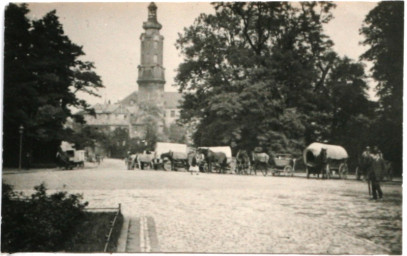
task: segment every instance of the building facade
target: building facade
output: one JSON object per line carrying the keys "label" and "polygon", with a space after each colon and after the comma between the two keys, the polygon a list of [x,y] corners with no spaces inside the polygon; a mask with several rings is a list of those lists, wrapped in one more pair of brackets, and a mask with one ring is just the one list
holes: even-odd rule
{"label": "building facade", "polygon": [[179,103],[181,99],[181,95],[176,92],[164,92],[165,78],[165,69],[163,66],[163,52],[164,38],[160,33],[162,26],[157,20],[157,6],[152,2],[148,7],[148,20],[143,23],[144,32],[140,37],[140,64],[138,67],[138,91],[135,91],[120,101],[114,104],[107,102],[103,104],[97,104],[94,106],[95,112],[95,116],[85,115],[85,120],[87,125],[107,132],[111,132],[118,128],[122,128],[128,130],[130,138],[138,137],[142,138],[145,132],[146,118],[149,114],[144,110],[143,106],[148,105],[154,105],[158,110],[158,115],[154,116],[159,132],[163,131],[164,127],[168,127],[178,119],[179,115]]}

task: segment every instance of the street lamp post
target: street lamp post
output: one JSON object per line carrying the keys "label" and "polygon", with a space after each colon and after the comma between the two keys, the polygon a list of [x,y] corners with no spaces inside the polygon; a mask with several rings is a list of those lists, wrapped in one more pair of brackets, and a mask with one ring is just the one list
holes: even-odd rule
{"label": "street lamp post", "polygon": [[20,125],[19,129],[20,139],[20,143],[19,158],[19,170],[21,170],[22,156],[22,137],[24,129],[23,125]]}

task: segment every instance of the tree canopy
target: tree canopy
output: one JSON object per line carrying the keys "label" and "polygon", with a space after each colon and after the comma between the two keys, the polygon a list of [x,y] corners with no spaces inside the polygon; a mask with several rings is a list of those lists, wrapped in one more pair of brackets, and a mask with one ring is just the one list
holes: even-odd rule
{"label": "tree canopy", "polygon": [[299,3],[279,2],[235,2],[233,3],[213,3],[216,13],[212,15],[202,14],[195,20],[194,24],[184,29],[176,44],[184,58],[178,69],[176,80],[184,97],[181,114],[181,121],[185,123],[196,122],[196,129],[194,137],[195,144],[203,146],[230,145],[235,149],[243,148],[251,150],[258,146],[269,152],[291,152],[299,155],[306,144],[315,141],[339,142],[340,138],[347,135],[350,128],[356,137],[364,132],[355,128],[368,119],[370,104],[365,93],[366,87],[364,70],[362,65],[345,57],[341,58],[332,49],[332,42],[323,30],[323,26],[333,18],[331,11],[336,6],[328,2],[303,2]]}
{"label": "tree canopy", "polygon": [[85,54],[80,46],[73,43],[64,32],[63,27],[54,11],[48,13],[40,20],[30,21],[26,16],[29,10],[26,4],[9,4],[5,11],[4,88],[4,165],[17,164],[19,127],[21,124],[24,128],[24,151],[33,151],[37,158],[54,156],[55,148],[64,137],[64,124],[68,117],[81,121],[81,116],[73,113],[72,108],[83,109],[91,112],[90,106],[85,101],[78,98],[75,94],[80,91],[97,96],[97,89],[103,87],[101,79],[94,71],[94,63],[81,60]]}
{"label": "tree canopy", "polygon": [[401,169],[402,150],[403,94],[403,73],[404,41],[404,1],[385,1],[379,3],[374,9],[369,12],[360,31],[365,37],[363,44],[370,48],[361,56],[362,59],[370,61],[374,64],[371,69],[372,76],[377,83],[376,88],[379,103],[378,116],[375,122],[376,128],[374,132],[375,142],[379,145],[387,159],[394,161],[397,165],[397,169]]}

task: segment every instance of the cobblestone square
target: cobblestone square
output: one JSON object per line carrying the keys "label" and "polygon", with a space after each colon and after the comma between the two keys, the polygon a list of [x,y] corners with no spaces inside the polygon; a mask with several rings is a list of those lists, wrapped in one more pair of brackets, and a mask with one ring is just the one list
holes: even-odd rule
{"label": "cobblestone square", "polygon": [[[343,180],[324,180],[313,178],[307,179],[298,174],[294,177],[248,176],[209,174],[192,175],[185,172],[171,172],[147,170],[126,170],[123,161],[107,159],[99,166],[88,166],[84,169],[66,171],[54,169],[36,170],[20,173],[10,170],[3,171],[3,181],[12,185],[15,189],[29,194],[34,186],[44,182],[50,191],[65,190],[71,193],[82,193],[90,207],[111,207],[121,203],[125,219],[140,218],[152,219],[160,252],[215,253],[248,253],[339,254],[402,254],[402,191],[401,182],[383,182],[384,199],[379,201],[368,200],[367,184],[353,179]],[[152,223],[147,221],[145,227]]]}

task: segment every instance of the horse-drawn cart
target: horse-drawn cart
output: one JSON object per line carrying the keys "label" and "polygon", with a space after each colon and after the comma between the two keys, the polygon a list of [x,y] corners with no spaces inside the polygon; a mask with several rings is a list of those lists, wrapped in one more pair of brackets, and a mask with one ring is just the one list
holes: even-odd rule
{"label": "horse-drawn cart", "polygon": [[215,146],[213,147],[199,147],[198,150],[201,154],[202,152],[204,156],[203,166],[201,167],[204,172],[209,172],[214,170],[220,173],[225,173],[227,172],[232,173],[232,169],[234,172],[235,164],[233,161],[231,148],[228,146]]}
{"label": "horse-drawn cart", "polygon": [[183,168],[188,169],[188,162],[187,158],[188,152],[188,148],[186,144],[169,143],[163,142],[157,142],[155,149],[156,156],[155,163],[157,165],[161,165],[164,170],[168,171],[172,170],[176,170],[179,168]]}
{"label": "horse-drawn cart", "polygon": [[271,172],[273,176],[282,174],[293,176],[295,171],[295,158],[290,154],[275,154],[273,157],[273,162],[274,164]]}
{"label": "horse-drawn cart", "polygon": [[332,175],[337,173],[340,179],[341,178],[347,179],[348,167],[347,163],[348,155],[346,151],[342,146],[336,145],[332,145],[320,143],[312,143],[304,150],[303,154],[304,162],[306,166],[307,170],[307,178],[312,173],[317,174],[321,173],[322,175],[326,174],[327,178],[331,177]]}
{"label": "horse-drawn cart", "polygon": [[75,144],[64,141],[62,141],[57,153],[56,158],[57,156],[57,162],[59,167],[71,170],[75,167],[79,167],[82,168],[84,167],[85,157],[85,151],[83,150],[76,150],[74,145]]}

